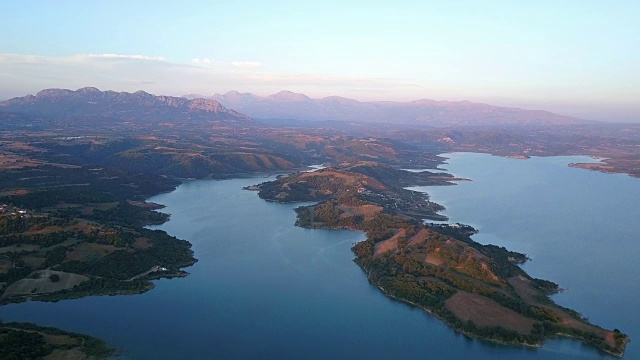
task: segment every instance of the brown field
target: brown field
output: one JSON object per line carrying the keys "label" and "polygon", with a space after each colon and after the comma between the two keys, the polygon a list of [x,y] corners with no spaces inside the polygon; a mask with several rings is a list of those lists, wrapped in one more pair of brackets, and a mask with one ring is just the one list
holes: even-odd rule
{"label": "brown field", "polygon": [[479,327],[488,327],[497,326],[516,331],[522,334],[527,334],[531,331],[534,321],[509,309],[490,299],[476,294],[473,294],[459,290],[457,293],[445,301],[445,306],[463,321],[471,320]]}
{"label": "brown field", "polygon": [[22,196],[27,194],[28,192],[28,190],[24,189],[16,189],[12,190],[0,191],[0,196]]}
{"label": "brown field", "polygon": [[44,257],[25,256],[21,258],[26,264],[27,265],[32,268],[38,268],[44,263],[45,259]]}
{"label": "brown field", "polygon": [[71,226],[71,230],[82,230],[86,232],[89,232],[95,229],[101,230],[100,229],[100,227],[96,224],[89,221],[87,220],[77,219],[75,219],[80,221],[78,223]]}
{"label": "brown field", "polygon": [[108,203],[91,203],[87,204],[87,206],[82,207],[81,212],[84,215],[91,215],[95,209],[102,210],[109,210],[114,208],[120,203],[116,202],[112,202]]}
{"label": "brown field", "polygon": [[444,262],[445,261],[438,256],[433,254],[427,254],[425,261],[430,264],[438,266],[442,265]]}
{"label": "brown field", "polygon": [[14,151],[19,151],[42,152],[46,151],[46,150],[39,148],[33,146],[27,143],[18,141],[9,141],[7,142],[3,142],[4,149],[5,148]]}
{"label": "brown field", "polygon": [[8,272],[13,266],[13,262],[9,258],[2,256],[4,257],[0,257],[0,273]]}
{"label": "brown field", "polygon": [[375,215],[383,210],[382,206],[371,204],[366,204],[359,206],[340,206],[339,209],[343,211],[350,216],[355,216],[362,215],[365,221],[372,219]]}
{"label": "brown field", "polygon": [[580,168],[595,171],[610,172],[614,170],[614,166],[604,163],[572,163],[568,165],[571,167]]}
{"label": "brown field", "polygon": [[410,245],[416,247],[424,242],[429,232],[426,228],[423,228],[409,240]]}
{"label": "brown field", "polygon": [[264,166],[268,168],[268,169],[272,169],[275,168],[268,156],[261,154],[254,155],[263,162]]}
{"label": "brown field", "polygon": [[44,334],[43,332],[43,336],[44,336],[47,343],[55,345],[61,345],[70,346],[79,345],[78,340],[69,336],[64,335],[60,335]]}
{"label": "brown field", "polygon": [[10,260],[6,259],[0,259],[0,273],[8,272],[12,267],[12,263]]}
{"label": "brown field", "polygon": [[26,252],[35,251],[39,249],[40,248],[38,245],[34,244],[22,244],[19,246],[16,244],[12,245],[3,247],[0,247],[0,254],[11,252],[15,252],[26,251]]}
{"label": "brown field", "polygon": [[536,303],[534,297],[541,294],[538,290],[530,286],[530,280],[529,280],[522,276],[514,276],[516,277],[509,278],[508,281],[516,291],[520,297],[522,297],[526,302],[531,303]]}
{"label": "brown field", "polygon": [[[82,275],[50,270],[39,271],[40,275],[38,279],[27,278],[19,280],[9,286],[3,294],[2,298],[7,298],[15,296],[49,293],[66,289],[70,289],[84,281],[88,280],[88,278]],[[56,282],[51,282],[48,277],[52,274],[58,274],[60,277],[60,281]]]}
{"label": "brown field", "polygon": [[18,155],[6,153],[0,153],[0,169],[4,170],[15,169],[19,169],[27,167],[35,167],[41,165],[41,163],[35,160],[24,157]]}
{"label": "brown field", "polygon": [[133,244],[133,247],[137,249],[147,249],[151,247],[152,245],[149,241],[149,239],[142,237],[138,237]]}
{"label": "brown field", "polygon": [[29,231],[24,234],[30,235],[37,234],[41,234],[53,232],[58,232],[63,230],[63,228],[59,226],[49,226],[44,228],[33,231]]}
{"label": "brown field", "polygon": [[345,181],[345,185],[348,186],[365,185],[369,187],[374,188],[378,190],[384,190],[385,186],[381,183],[375,179],[364,175],[353,173],[346,173],[342,171],[322,170],[324,171],[308,172],[300,174],[299,179],[302,179],[310,177],[323,176],[330,176],[342,179]]}
{"label": "brown field", "polygon": [[375,252],[374,256],[380,256],[386,253],[397,249],[398,245],[398,239],[406,235],[406,231],[404,229],[400,229],[395,235],[388,239],[380,242],[376,243],[375,248],[374,247]]}
{"label": "brown field", "polygon": [[67,254],[66,260],[70,261],[74,260],[85,261],[89,261],[98,259],[116,250],[118,248],[112,245],[107,245],[91,243],[81,243],[76,246],[71,252]]}
{"label": "brown field", "polygon": [[547,305],[541,304],[535,300],[535,296],[539,295],[542,293],[530,285],[530,280],[520,276],[516,276],[508,279],[508,281],[520,296],[527,302],[534,305],[542,307],[551,311],[561,318],[562,324],[575,328],[594,333],[599,336],[604,337],[609,344],[610,345],[615,347],[615,340],[611,331],[608,331],[597,326],[585,323],[576,319],[561,309]]}
{"label": "brown field", "polygon": [[47,360],[83,360],[88,359],[86,355],[78,348],[74,348],[67,350],[57,349],[43,359]]}
{"label": "brown field", "polygon": [[60,246],[66,246],[64,247],[72,246],[78,243],[78,240],[77,240],[73,238],[65,240],[61,243],[57,244],[47,247],[42,247],[40,250],[45,252],[53,249]]}

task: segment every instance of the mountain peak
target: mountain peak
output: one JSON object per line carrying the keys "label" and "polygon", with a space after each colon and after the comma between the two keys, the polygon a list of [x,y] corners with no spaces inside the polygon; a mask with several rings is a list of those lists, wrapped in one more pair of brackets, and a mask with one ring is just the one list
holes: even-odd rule
{"label": "mountain peak", "polygon": [[39,91],[36,95],[37,98],[55,97],[68,95],[72,93],[73,93],[73,91],[68,89],[50,88],[52,89],[46,89]]}
{"label": "mountain peak", "polygon": [[352,105],[359,104],[360,102],[356,100],[339,96],[329,96],[316,100],[320,102],[331,103],[332,103],[344,105]]}
{"label": "mountain peak", "polygon": [[311,99],[305,95],[300,93],[297,93],[285,90],[283,90],[275,94],[268,96],[267,98],[279,101],[295,102],[298,101],[310,101]]}
{"label": "mountain peak", "polygon": [[218,101],[211,99],[198,98],[190,101],[189,108],[193,110],[201,110],[209,112],[215,112],[219,111],[226,110]]}
{"label": "mountain peak", "polygon": [[83,93],[87,94],[92,93],[100,93],[102,92],[98,89],[94,87],[85,87],[77,90],[78,93]]}

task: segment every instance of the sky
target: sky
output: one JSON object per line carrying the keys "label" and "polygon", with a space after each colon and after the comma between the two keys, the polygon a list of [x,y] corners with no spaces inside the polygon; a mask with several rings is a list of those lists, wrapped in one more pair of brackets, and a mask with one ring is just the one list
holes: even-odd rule
{"label": "sky", "polygon": [[621,122],[640,122],[640,1],[557,1],[289,1],[99,1],[8,0],[0,2],[0,100],[35,93],[46,88],[79,88],[92,85],[103,90],[130,91],[144,90],[159,95],[213,94],[236,90],[265,96],[284,90],[304,93],[315,98],[336,95],[362,100],[464,100],[531,109],[543,109],[586,119]]}

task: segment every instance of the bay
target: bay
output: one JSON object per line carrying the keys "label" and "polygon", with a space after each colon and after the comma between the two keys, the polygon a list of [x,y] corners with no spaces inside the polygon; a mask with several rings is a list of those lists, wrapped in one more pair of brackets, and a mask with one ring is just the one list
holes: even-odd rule
{"label": "bay", "polygon": [[[193,181],[182,184],[176,191],[149,199],[167,206],[162,210],[172,215],[170,221],[158,227],[177,237],[191,241],[198,263],[188,269],[189,277],[155,281],[156,288],[142,295],[90,297],[53,303],[29,302],[0,307],[1,321],[28,321],[98,336],[124,352],[121,359],[348,359],[358,358],[381,359],[401,358],[420,359],[591,359],[612,358],[571,339],[551,340],[541,349],[498,346],[459,335],[423,311],[388,298],[368,283],[365,274],[352,261],[351,245],[365,238],[361,232],[303,229],[294,226],[296,204],[276,204],[260,200],[255,192],[240,189],[271,178],[249,178],[218,181]],[[473,154],[453,154],[446,168],[458,176],[475,179],[456,186],[427,188],[434,201],[446,204],[451,220],[471,224],[482,230],[475,240],[494,242],[528,254],[534,259],[524,267],[534,276],[551,279],[570,289],[555,297],[560,304],[577,309],[602,326],[618,327],[637,339],[638,316],[633,305],[638,295],[637,242],[628,235],[639,232],[632,218],[640,213],[632,201],[637,198],[638,179],[615,175],[606,175],[565,166],[576,158],[555,158],[516,160]],[[632,341],[626,359],[639,355]],[[565,187],[576,189],[576,181],[586,188],[569,192]],[[609,207],[607,201],[616,198],[617,206]],[[491,194],[491,185],[500,190]],[[565,205],[570,198],[575,207]],[[601,234],[608,234],[604,245]]]}
{"label": "bay", "polygon": [[623,174],[607,174],[566,166],[571,163],[587,163],[598,161],[587,156],[535,157],[526,160],[471,153],[444,154],[449,160],[442,167],[457,176],[473,180],[458,182],[456,186],[444,187],[414,187],[410,189],[428,192],[432,200],[445,206],[449,222],[459,222],[471,225],[480,231],[473,239],[484,244],[494,244],[527,254],[532,260],[522,266],[532,276],[554,281],[566,290],[552,297],[561,305],[579,311],[592,322],[609,329],[618,328],[630,335],[632,341],[627,347],[625,358],[640,359],[637,341],[640,337],[640,312],[636,311],[640,290],[640,223],[638,219],[640,212],[640,180]]}

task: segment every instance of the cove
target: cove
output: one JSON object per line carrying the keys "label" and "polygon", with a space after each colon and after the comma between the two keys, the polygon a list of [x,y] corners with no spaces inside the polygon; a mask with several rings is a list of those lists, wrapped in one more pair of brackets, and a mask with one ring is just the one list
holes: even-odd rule
{"label": "cove", "polygon": [[[390,299],[368,283],[365,274],[352,261],[351,245],[365,238],[360,232],[303,229],[294,226],[296,204],[281,205],[260,200],[255,192],[243,191],[242,187],[265,181],[270,178],[248,178],[217,181],[195,181],[184,183],[174,191],[149,199],[167,206],[162,211],[171,214],[171,220],[158,228],[192,243],[198,263],[187,270],[192,274],[185,278],[155,281],[156,288],[142,295],[86,298],[55,303],[28,302],[0,307],[0,319],[4,321],[28,321],[96,336],[125,351],[121,359],[248,359],[350,359],[357,358],[388,359],[401,357],[415,359],[588,359],[611,358],[576,341],[566,340],[549,341],[541,350],[493,345],[459,335],[423,311]],[[473,154],[454,154],[445,167],[456,175],[475,179],[455,186],[427,189],[433,200],[444,204],[452,221],[470,223],[482,231],[474,238],[481,242],[490,241],[527,254],[534,259],[524,267],[531,275],[552,280],[569,289],[554,299],[561,304],[581,311],[597,324],[620,328],[636,340],[639,335],[633,328],[639,321],[631,304],[639,294],[637,277],[639,273],[633,257],[639,255],[633,239],[611,231],[617,229],[631,233],[635,230],[621,225],[639,213],[633,206],[633,189],[638,187],[638,180],[623,176],[603,174],[565,167],[576,158],[556,158],[516,160]],[[593,255],[587,247],[596,246],[581,237],[564,237],[554,242],[551,250],[532,231],[541,227],[549,237],[558,230],[559,213],[550,224],[532,208],[523,213],[526,219],[504,218],[509,209],[515,213],[520,203],[530,201],[529,207],[562,206],[568,191],[552,188],[563,185],[551,181],[568,175],[585,183],[599,183],[599,190],[581,193],[583,208],[603,210],[603,206],[584,207],[589,195],[620,192],[625,203],[606,210],[607,218],[592,217],[591,231],[605,226],[612,242],[603,248],[623,248],[611,255],[596,247],[601,258],[574,259]],[[493,181],[502,197],[486,197],[494,205],[487,207],[475,187],[494,176],[497,171],[505,182]],[[556,197],[554,202],[538,204],[524,196],[530,191],[539,194],[541,185]],[[628,345],[626,359],[638,354],[634,342]],[[582,295],[601,292],[606,301],[597,303],[598,297]],[[547,174],[546,180],[534,180],[533,173]],[[565,213],[585,217],[567,207]],[[618,283],[612,278],[626,273]],[[582,262],[589,263],[592,267],[580,268]],[[565,217],[564,222],[571,225],[573,219]],[[465,203],[478,207],[466,209]],[[607,272],[594,279],[604,268]],[[570,180],[566,186],[577,187]],[[623,283],[623,290],[613,289]]]}

